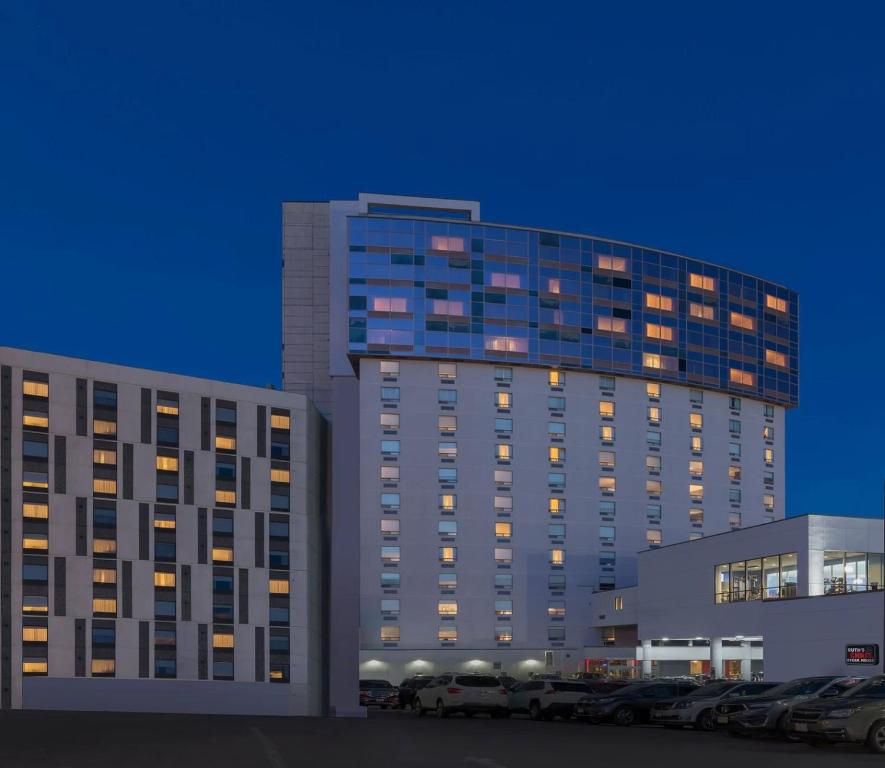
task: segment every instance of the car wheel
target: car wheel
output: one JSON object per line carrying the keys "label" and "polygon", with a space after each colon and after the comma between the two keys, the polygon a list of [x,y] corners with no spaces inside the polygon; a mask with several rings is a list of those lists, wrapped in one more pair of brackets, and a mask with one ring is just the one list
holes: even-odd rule
{"label": "car wheel", "polygon": [[450,713],[448,709],[444,705],[441,699],[438,699],[436,703],[436,707],[439,718],[448,718]]}
{"label": "car wheel", "polygon": [[426,710],[424,708],[420,699],[416,698],[417,699],[413,700],[412,707],[418,717],[422,717],[426,714]]}
{"label": "car wheel", "polygon": [[628,706],[621,706],[614,712],[614,722],[620,726],[632,726],[636,720],[636,714],[632,707]]}
{"label": "car wheel", "polygon": [[712,709],[706,709],[701,712],[696,719],[695,724],[695,728],[698,730],[708,732],[716,730],[716,724]]}
{"label": "car wheel", "polygon": [[879,754],[885,754],[885,719],[880,719],[873,723],[868,732],[866,743],[867,748],[872,752]]}
{"label": "car wheel", "polygon": [[533,700],[529,705],[528,713],[531,720],[538,721],[541,719],[541,711],[540,704],[537,700]]}

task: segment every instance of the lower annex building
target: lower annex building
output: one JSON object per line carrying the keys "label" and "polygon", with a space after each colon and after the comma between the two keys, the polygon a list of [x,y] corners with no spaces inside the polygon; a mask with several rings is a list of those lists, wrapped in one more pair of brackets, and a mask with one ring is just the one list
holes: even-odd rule
{"label": "lower annex building", "polygon": [[302,395],[0,347],[0,644],[0,708],[55,708],[270,714],[320,714],[324,711],[323,568],[321,460],[322,418]]}

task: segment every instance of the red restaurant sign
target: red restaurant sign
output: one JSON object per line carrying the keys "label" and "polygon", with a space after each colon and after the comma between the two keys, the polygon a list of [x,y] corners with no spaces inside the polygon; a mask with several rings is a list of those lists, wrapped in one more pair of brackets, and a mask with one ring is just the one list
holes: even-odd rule
{"label": "red restaurant sign", "polygon": [[879,644],[866,644],[864,645],[850,645],[846,646],[846,656],[845,660],[846,664],[870,664],[874,665],[879,663]]}

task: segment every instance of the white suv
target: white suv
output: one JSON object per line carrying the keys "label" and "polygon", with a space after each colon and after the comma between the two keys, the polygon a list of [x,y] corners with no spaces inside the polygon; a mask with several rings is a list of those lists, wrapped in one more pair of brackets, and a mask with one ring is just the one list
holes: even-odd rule
{"label": "white suv", "polygon": [[579,681],[547,680],[531,680],[513,687],[508,696],[510,712],[527,712],[532,720],[549,720],[558,715],[566,719],[570,718],[579,699],[591,693],[591,688],[588,683]]}
{"label": "white suv", "polygon": [[417,692],[414,702],[414,709],[419,717],[424,716],[428,710],[435,710],[440,718],[444,718],[455,712],[462,712],[469,717],[478,712],[488,712],[493,718],[509,716],[507,691],[495,676],[483,674],[461,674],[447,673],[437,677]]}

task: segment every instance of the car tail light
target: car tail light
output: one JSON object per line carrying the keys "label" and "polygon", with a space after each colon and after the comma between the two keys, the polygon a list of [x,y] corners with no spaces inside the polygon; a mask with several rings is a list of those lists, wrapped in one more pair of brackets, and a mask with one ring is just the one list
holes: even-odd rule
{"label": "car tail light", "polygon": [[447,688],[447,693],[452,694],[458,694],[462,692],[461,688],[454,687],[451,687]]}

